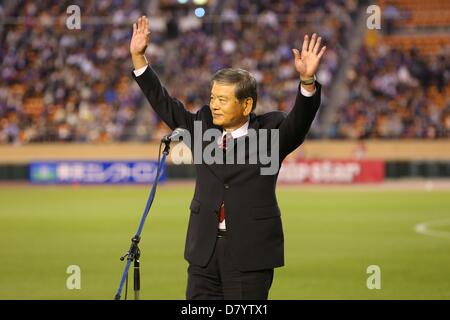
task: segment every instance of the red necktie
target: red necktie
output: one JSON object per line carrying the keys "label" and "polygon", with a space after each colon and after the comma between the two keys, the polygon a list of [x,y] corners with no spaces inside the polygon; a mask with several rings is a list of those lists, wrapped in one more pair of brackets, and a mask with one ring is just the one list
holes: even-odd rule
{"label": "red necktie", "polygon": [[219,210],[219,221],[220,223],[224,221],[225,217],[224,207],[224,203],[222,201],[222,203]]}
{"label": "red necktie", "polygon": [[[232,135],[229,133],[227,133],[223,136],[222,141],[221,149],[226,150],[227,148],[227,143],[232,139]],[[225,217],[224,207],[224,203],[222,201],[222,203],[219,210],[219,221],[220,223],[224,221]]]}
{"label": "red necktie", "polygon": [[219,145],[219,148],[225,150],[227,149],[227,145],[229,141],[233,138],[231,134],[232,133],[227,133],[223,136],[221,145]]}

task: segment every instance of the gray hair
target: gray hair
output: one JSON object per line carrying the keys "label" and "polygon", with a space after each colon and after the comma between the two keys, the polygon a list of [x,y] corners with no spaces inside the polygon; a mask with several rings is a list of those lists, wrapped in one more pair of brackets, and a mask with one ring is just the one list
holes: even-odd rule
{"label": "gray hair", "polygon": [[249,97],[253,99],[252,111],[255,109],[257,100],[257,83],[255,78],[247,71],[242,69],[236,68],[225,68],[221,69],[214,74],[211,83],[212,86],[215,81],[224,84],[236,84],[236,88],[235,95],[238,100],[241,101]]}

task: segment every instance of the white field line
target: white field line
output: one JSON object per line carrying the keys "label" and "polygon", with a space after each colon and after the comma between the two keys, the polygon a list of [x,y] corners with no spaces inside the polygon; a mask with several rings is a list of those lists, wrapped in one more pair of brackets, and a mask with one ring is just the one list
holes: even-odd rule
{"label": "white field line", "polygon": [[446,238],[450,239],[450,232],[435,230],[433,230],[433,227],[441,226],[446,225],[450,225],[450,219],[443,219],[441,220],[436,220],[425,222],[418,224],[414,227],[415,232],[425,235],[429,236],[442,238]]}

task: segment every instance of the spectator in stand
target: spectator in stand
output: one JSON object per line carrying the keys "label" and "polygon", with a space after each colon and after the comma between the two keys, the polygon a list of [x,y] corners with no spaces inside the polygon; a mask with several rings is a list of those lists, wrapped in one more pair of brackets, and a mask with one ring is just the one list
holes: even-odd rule
{"label": "spectator in stand", "polygon": [[[147,140],[154,138],[153,133],[161,135],[165,130],[157,116],[151,110],[140,110],[141,98],[137,88],[125,74],[129,64],[125,39],[130,36],[127,22],[135,19],[147,2],[143,0],[64,1],[43,1],[20,0],[1,7],[6,17],[26,17],[17,24],[7,24],[1,35],[3,45],[0,53],[2,86],[0,92],[0,143],[24,143],[44,141],[108,142],[134,139]],[[317,29],[329,49],[317,75],[320,82],[327,88],[346,49],[335,45],[344,39],[356,17],[357,1],[306,0],[268,1],[233,0],[225,2],[219,29],[207,31],[205,25],[188,10],[172,8],[168,11],[161,9],[157,12],[160,28],[156,27],[149,51],[153,64],[171,93],[188,102],[188,107],[194,112],[209,95],[209,75],[219,69],[233,66],[247,69],[257,77],[260,95],[259,112],[266,112],[274,108],[289,111],[286,107],[294,104],[297,77],[290,63],[291,56],[290,47],[300,32],[307,33]],[[68,29],[61,22],[67,17],[66,9],[69,4],[79,4],[91,16],[82,20],[82,32]],[[311,137],[321,136],[316,122],[310,132]],[[180,77],[179,69],[190,70]],[[326,91],[322,100],[326,104]]]}
{"label": "spectator in stand", "polygon": [[381,46],[374,50],[368,50],[365,46],[361,49],[352,69],[348,76],[350,92],[349,99],[341,107],[336,117],[332,131],[332,138],[406,138],[421,139],[450,138],[448,122],[450,110],[450,59],[448,55],[441,54],[427,58],[421,55],[415,49],[408,52],[401,52],[392,48]]}

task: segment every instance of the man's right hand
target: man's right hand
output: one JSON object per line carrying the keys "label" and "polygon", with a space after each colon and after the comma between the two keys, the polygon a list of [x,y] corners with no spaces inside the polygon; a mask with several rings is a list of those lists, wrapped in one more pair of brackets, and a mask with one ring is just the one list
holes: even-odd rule
{"label": "man's right hand", "polygon": [[143,16],[138,19],[137,23],[133,23],[133,32],[130,44],[130,52],[132,57],[134,68],[138,69],[148,64],[146,59],[144,55],[149,42],[149,37],[150,33],[148,25],[148,18],[145,16]]}

